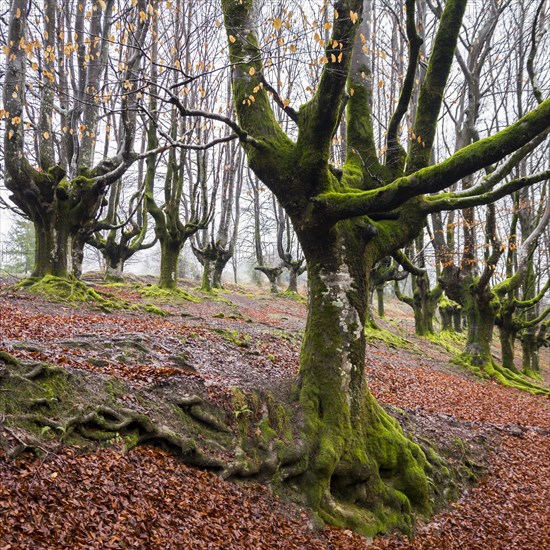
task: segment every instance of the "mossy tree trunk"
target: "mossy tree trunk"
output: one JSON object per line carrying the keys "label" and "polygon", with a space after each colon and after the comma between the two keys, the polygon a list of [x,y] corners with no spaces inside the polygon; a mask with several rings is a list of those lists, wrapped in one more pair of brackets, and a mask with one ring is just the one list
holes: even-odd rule
{"label": "mossy tree trunk", "polygon": [[415,334],[419,336],[426,336],[434,333],[434,320],[438,302],[442,289],[438,286],[431,290],[429,287],[429,280],[426,273],[417,276],[413,276],[413,297],[404,296],[400,291],[396,284],[396,296],[402,301],[410,306],[413,310],[415,325]]}
{"label": "mossy tree trunk", "polygon": [[440,297],[438,305],[440,317],[441,317],[441,330],[451,332],[461,332],[462,309],[459,304],[445,297]]}
{"label": "mossy tree trunk", "polygon": [[514,347],[516,339],[516,331],[514,324],[513,315],[501,312],[500,317],[497,321],[497,325],[499,326],[499,335],[502,359],[502,365],[503,367],[512,371],[517,371],[514,361]]}
{"label": "mossy tree trunk", "polygon": [[[384,166],[378,158],[371,113],[372,77],[363,40],[369,41],[371,13],[363,16],[363,0],[338,0],[334,5],[336,12],[325,54],[327,60],[312,99],[297,111],[273,95],[274,102],[297,124],[298,136],[295,142],[284,133],[275,116],[262,79],[263,68],[256,33],[258,12],[254,0],[222,0],[232,72],[233,98],[239,125],[227,120],[245,147],[250,167],[278,199],[291,220],[307,261],[309,289],[308,315],[298,378],[299,400],[305,415],[303,440],[306,448],[302,472],[295,472],[295,480],[307,495],[310,505],[322,518],[338,525],[348,525],[370,534],[410,521],[409,507],[428,509],[425,459],[418,447],[404,438],[397,424],[382,411],[368,391],[364,374],[366,314],[370,272],[379,260],[405,246],[423,230],[427,213],[490,202],[499,194],[491,186],[471,189],[467,197],[427,196],[504,157],[546,129],[550,121],[550,101],[498,134],[484,138],[435,166],[429,165],[440,110],[467,0],[446,0],[419,100],[413,131],[423,139],[411,141],[408,156],[400,145],[398,129],[410,102],[418,60],[419,40],[416,34],[414,0],[407,0],[407,33],[410,44],[410,61],[401,97],[388,129],[389,151],[403,153]],[[346,85],[350,94],[346,109],[346,162],[340,171],[331,166],[329,159],[332,139],[342,117]],[[529,183],[515,181],[511,186]]]}
{"label": "mossy tree trunk", "polygon": [[306,268],[304,264],[304,259],[298,260],[285,262],[285,267],[287,268],[289,276],[289,283],[286,292],[293,293],[298,293],[298,279],[301,274],[305,272]]}
{"label": "mossy tree trunk", "polygon": [[381,319],[385,317],[384,301],[384,286],[383,284],[381,285],[377,285],[376,287],[377,301],[377,307],[378,315]]}
{"label": "mossy tree trunk", "polygon": [[[397,525],[406,529],[411,505],[427,510],[427,484],[422,470],[425,459],[417,446],[406,440],[395,422],[378,405],[369,392],[364,377],[366,304],[369,272],[379,249],[369,246],[356,235],[364,230],[352,222],[343,222],[337,227],[301,236],[308,264],[309,302],[308,315],[301,355],[298,385],[301,403],[306,414],[305,439],[310,445],[308,470],[297,480],[309,498],[309,502],[325,521],[338,525],[351,524],[356,527],[382,529],[389,518],[364,511],[377,502],[389,508],[402,507],[403,514]],[[354,516],[350,511],[355,505],[357,509]]]}
{"label": "mossy tree trunk", "polygon": [[471,358],[471,362],[474,366],[481,367],[492,363],[491,346],[495,322],[498,309],[498,301],[491,289],[484,286],[479,286],[478,281],[474,281],[466,291],[466,295],[464,299],[464,311],[467,321],[467,338],[465,352]]}
{"label": "mossy tree trunk", "polygon": [[72,245],[73,235],[71,235],[71,227],[67,221],[59,219],[60,213],[56,213],[53,220],[44,222],[45,221],[34,222],[35,234],[35,265],[32,273],[32,277],[42,277],[46,275],[53,275],[59,277],[67,277],[71,271]]}
{"label": "mossy tree trunk", "polygon": [[270,285],[270,292],[273,294],[277,294],[279,291],[277,283],[280,276],[281,276],[283,269],[281,266],[274,267],[260,266],[256,266],[254,269],[261,272],[268,278]]}
{"label": "mossy tree trunk", "polygon": [[[89,19],[75,9],[68,24],[81,25],[83,37],[89,34],[98,38],[86,44],[82,40],[77,51],[58,56],[46,54],[57,50],[65,23],[57,10],[55,2],[46,2],[39,18],[27,1],[17,0],[10,4],[8,37],[9,51],[5,57],[4,107],[7,121],[4,137],[5,183],[11,194],[10,198],[34,224],[36,232],[36,254],[33,276],[53,275],[66,278],[71,273],[73,248],[80,233],[92,223],[103,201],[106,189],[123,174],[138,157],[132,149],[135,132],[134,106],[136,99],[132,94],[124,95],[117,109],[120,113],[120,124],[125,128],[125,136],[116,154],[110,158],[105,157],[94,166],[95,140],[98,130],[99,95],[110,42],[106,38],[111,32],[113,5],[112,1],[102,10],[96,5]],[[27,59],[27,45],[31,39],[28,28],[28,19],[36,17],[42,26],[43,44],[36,52],[41,70],[36,74]],[[136,27],[128,46],[134,52],[145,45],[149,23],[136,17],[127,23]],[[34,85],[40,96],[40,106],[37,119],[27,126],[26,95]],[[122,82],[139,80],[137,72],[142,57],[138,54],[132,56],[121,76]],[[78,90],[69,90],[66,77],[70,67],[80,72]],[[55,106],[58,102],[65,110],[76,114],[70,121]],[[28,156],[30,140],[35,143],[36,158]],[[146,9],[145,2],[139,0],[137,9]],[[93,64],[88,63],[90,58],[99,60]]]}
{"label": "mossy tree trunk", "polygon": [[438,286],[431,290],[429,286],[429,280],[426,274],[415,278],[415,288],[413,300],[414,305],[415,333],[420,336],[426,336],[434,333],[434,319],[438,301],[443,290]]}
{"label": "mossy tree trunk", "polygon": [[179,239],[170,240],[172,239],[160,238],[161,254],[160,273],[158,285],[160,288],[169,289],[175,289],[178,285],[178,262],[180,253],[184,243]]}

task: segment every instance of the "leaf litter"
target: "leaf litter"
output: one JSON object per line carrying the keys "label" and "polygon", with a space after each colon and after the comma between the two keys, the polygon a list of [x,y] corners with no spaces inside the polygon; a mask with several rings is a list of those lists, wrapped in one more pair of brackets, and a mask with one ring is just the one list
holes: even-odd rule
{"label": "leaf litter", "polygon": [[[0,549],[39,548],[301,548],[451,549],[550,549],[550,463],[550,420],[548,400],[489,382],[480,382],[448,365],[439,353],[430,359],[408,350],[393,350],[382,345],[369,347],[366,374],[372,392],[380,402],[436,422],[439,417],[474,436],[488,429],[497,430],[501,437],[489,441],[488,471],[476,487],[465,489],[459,500],[418,528],[412,540],[396,534],[369,541],[350,531],[331,528],[315,531],[307,511],[276,498],[265,485],[229,483],[209,472],[186,466],[165,451],[142,446],[126,454],[113,447],[84,455],[74,447],[37,458],[25,456],[15,462],[0,454]],[[231,386],[261,387],[274,381],[289,382],[297,371],[300,334],[305,318],[304,305],[285,298],[226,293],[226,300],[163,307],[171,313],[167,319],[130,311],[104,314],[87,307],[75,309],[4,291],[0,296],[0,347],[22,359],[46,360],[54,363],[117,377],[137,385],[151,385],[173,377],[193,377],[220,391],[227,391]],[[111,347],[103,350],[98,341],[108,342]]]}

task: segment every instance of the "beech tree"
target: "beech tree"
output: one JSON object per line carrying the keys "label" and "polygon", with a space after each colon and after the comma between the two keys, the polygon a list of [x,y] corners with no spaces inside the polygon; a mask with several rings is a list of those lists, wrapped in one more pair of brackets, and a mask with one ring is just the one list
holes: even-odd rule
{"label": "beech tree", "polygon": [[[102,255],[105,260],[106,268],[105,274],[107,279],[118,281],[122,280],[125,263],[139,251],[151,248],[156,244],[156,239],[145,242],[148,229],[148,217],[147,212],[144,208],[143,193],[139,189],[131,196],[128,206],[127,212],[119,213],[123,184],[122,180],[118,180],[110,189],[106,216],[92,225],[93,230],[83,236],[85,243],[97,249]],[[138,170],[138,180],[142,179],[142,169],[141,166]]]}
{"label": "beech tree", "polygon": [[[57,2],[45,1],[41,7],[25,0],[12,0],[10,4],[8,37],[5,53],[5,72],[3,96],[5,183],[13,203],[34,223],[36,236],[36,257],[33,277],[51,275],[65,277],[71,273],[73,249],[78,232],[93,220],[109,186],[120,178],[140,156],[133,149],[140,94],[137,90],[151,19],[157,15],[151,5],[139,0],[131,8],[113,0],[89,0]],[[100,158],[95,152],[100,130],[108,133],[108,123],[101,119],[101,104],[115,97],[122,137],[115,150]],[[118,38],[119,65],[116,76],[108,62],[115,33]]]}
{"label": "beech tree", "polygon": [[240,198],[243,178],[244,162],[242,151],[237,141],[223,147],[216,163],[216,168],[214,188],[219,189],[219,198],[214,207],[213,219],[210,227],[194,236],[192,250],[203,267],[203,274],[201,288],[209,292],[214,288],[222,288],[222,274],[228,262],[233,256],[237,242],[240,218]]}
{"label": "beech tree", "polygon": [[[323,48],[321,76],[311,98],[295,110],[287,99],[273,96],[274,103],[294,122],[296,130],[294,140],[278,124],[266,85],[262,52],[256,32],[259,14],[255,0],[222,0],[232,72],[233,96],[239,124],[235,129],[246,151],[250,167],[279,200],[292,222],[307,261],[309,290],[308,313],[296,392],[304,417],[300,461],[281,475],[306,493],[309,504],[323,520],[340,525],[348,525],[370,534],[396,526],[406,527],[411,522],[411,510],[429,511],[427,462],[422,450],[403,435],[395,420],[388,416],[369,393],[364,376],[367,297],[370,272],[378,261],[408,244],[421,233],[428,214],[486,204],[525,186],[546,179],[550,174],[548,170],[505,181],[489,175],[463,192],[446,192],[453,183],[503,160],[547,132],[550,124],[550,100],[543,100],[540,105],[500,131],[489,134],[433,165],[431,159],[440,112],[468,0],[446,0],[428,56],[426,75],[420,89],[407,151],[402,145],[401,122],[411,106],[411,97],[422,41],[416,31],[415,0],[406,1],[406,28],[409,51],[408,64],[399,99],[388,123],[384,158],[378,155],[371,106],[373,77],[368,57],[372,4],[367,0],[336,0],[328,40],[318,39]],[[346,120],[346,157],[342,167],[331,164],[331,143],[345,110]],[[282,27],[281,19],[271,20],[275,29]]]}

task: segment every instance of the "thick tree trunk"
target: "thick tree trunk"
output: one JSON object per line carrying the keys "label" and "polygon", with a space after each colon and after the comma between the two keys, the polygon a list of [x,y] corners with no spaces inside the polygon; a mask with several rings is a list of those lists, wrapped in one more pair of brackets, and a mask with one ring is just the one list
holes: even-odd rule
{"label": "thick tree trunk", "polygon": [[66,277],[71,273],[72,267],[72,247],[74,235],[71,234],[68,223],[63,223],[63,219],[57,219],[44,224],[39,221],[34,221],[36,243],[35,254],[35,264],[32,277],[42,277],[46,275],[51,275],[59,277]]}
{"label": "thick tree trunk", "polygon": [[534,374],[539,375],[540,373],[539,356],[538,358],[539,349],[537,345],[537,340],[536,327],[530,327],[524,330],[521,338],[522,356],[522,371],[527,374]]}
{"label": "thick tree trunk", "polygon": [[452,314],[453,323],[455,332],[461,333],[463,329],[462,324],[463,319],[463,315],[461,309],[457,310],[459,311],[454,311]]}
{"label": "thick tree trunk", "polygon": [[217,255],[214,264],[214,268],[212,272],[212,288],[222,288],[222,275],[225,268],[227,264],[233,255],[231,251],[222,249],[217,251]]}
{"label": "thick tree trunk", "polygon": [[279,292],[277,284],[277,281],[282,272],[282,267],[277,267],[271,268],[263,266],[258,266],[254,269],[260,271],[265,274],[268,279],[270,283],[270,291],[272,294],[276,294]]}
{"label": "thick tree trunk", "polygon": [[496,315],[496,309],[498,305],[492,292],[487,289],[479,289],[476,284],[472,284],[469,292],[465,292],[466,298],[464,310],[466,315],[468,328],[467,333],[467,340],[465,352],[471,358],[470,361],[472,365],[482,368],[486,365],[492,363],[491,346]]}
{"label": "thick tree trunk", "polygon": [[177,288],[178,282],[178,262],[181,249],[184,243],[179,240],[160,239],[161,249],[161,253],[160,276],[158,286],[164,289],[173,289]]}
{"label": "thick tree trunk", "polygon": [[415,323],[415,333],[419,336],[426,336],[434,333],[434,320],[437,303],[442,291],[439,287],[430,290],[428,277],[425,275],[415,277],[415,288],[413,300],[413,304]]}
{"label": "thick tree trunk", "polygon": [[83,227],[77,233],[73,240],[72,253],[72,274],[78,279],[80,279],[82,275],[84,257],[85,237],[84,239],[85,232]]}
{"label": "thick tree trunk", "polygon": [[[320,239],[315,250],[305,251],[308,262],[309,301],[308,315],[301,355],[299,378],[300,400],[306,416],[305,439],[310,446],[308,468],[299,480],[314,510],[318,510],[321,518],[334,524],[373,525],[373,518],[381,531],[396,525],[406,529],[412,503],[419,508],[427,508],[427,483],[423,469],[425,458],[419,447],[404,437],[397,423],[381,409],[368,390],[364,373],[365,353],[365,327],[367,307],[367,275],[370,271],[362,251],[353,249],[354,239],[346,239],[345,246],[329,246],[329,237]],[[378,513],[384,506],[399,507],[404,514],[400,517],[391,518]]]}
{"label": "thick tree trunk", "polygon": [[414,315],[415,325],[415,334],[418,336],[426,336],[434,333],[433,321],[433,317],[435,309],[427,308],[427,303],[423,301],[416,303],[415,299]]}
{"label": "thick tree trunk", "polygon": [[124,259],[119,256],[111,255],[108,258],[106,269],[106,277],[108,280],[119,281],[123,280]]}
{"label": "thick tree trunk", "polygon": [[515,372],[517,372],[514,362],[514,354],[515,332],[506,322],[500,328],[499,334],[501,347],[502,361],[502,367],[506,368]]}
{"label": "thick tree trunk", "polygon": [[452,314],[449,309],[444,307],[440,307],[439,312],[441,319],[441,331],[453,332],[454,331]]}

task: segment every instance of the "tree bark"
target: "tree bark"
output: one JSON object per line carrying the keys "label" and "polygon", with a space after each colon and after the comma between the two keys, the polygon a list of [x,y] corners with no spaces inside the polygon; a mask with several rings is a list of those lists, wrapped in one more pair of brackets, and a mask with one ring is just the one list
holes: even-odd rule
{"label": "tree bark", "polygon": [[183,247],[183,243],[179,239],[175,240],[160,238],[161,252],[160,274],[158,286],[164,289],[176,289],[178,285],[178,262],[181,249]]}
{"label": "tree bark", "polygon": [[35,259],[35,265],[32,274],[33,277],[43,277],[47,275],[51,275],[59,277],[67,277],[71,271],[73,236],[68,225],[59,220],[48,223],[35,223],[35,236],[36,240]]}
{"label": "tree bark", "polygon": [[465,353],[470,357],[470,361],[474,366],[482,368],[488,364],[492,363],[491,346],[495,321],[498,308],[498,301],[492,291],[484,285],[480,288],[478,284],[471,284],[469,289],[465,291],[464,312],[467,319],[467,340],[465,349]]}
{"label": "tree bark", "polygon": [[[301,404],[306,414],[306,440],[311,443],[309,468],[299,481],[313,506],[325,521],[341,525],[343,505],[363,507],[381,500],[392,507],[400,498],[405,508],[402,520],[409,521],[408,511],[411,504],[422,509],[427,507],[427,483],[422,472],[424,458],[419,448],[404,437],[394,421],[381,409],[368,391],[364,374],[368,276],[376,257],[376,249],[368,250],[364,243],[355,239],[356,228],[350,221],[338,230],[317,232],[316,237],[301,235],[308,264],[309,308],[301,356],[298,384]],[[364,512],[356,512],[358,521],[367,517]]]}
{"label": "tree bark", "polygon": [[377,303],[378,315],[380,318],[384,318],[385,314],[384,303],[384,285],[379,285],[376,287],[377,299]]}

